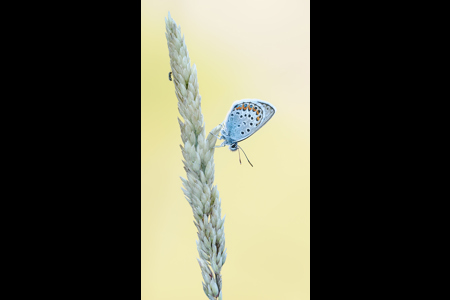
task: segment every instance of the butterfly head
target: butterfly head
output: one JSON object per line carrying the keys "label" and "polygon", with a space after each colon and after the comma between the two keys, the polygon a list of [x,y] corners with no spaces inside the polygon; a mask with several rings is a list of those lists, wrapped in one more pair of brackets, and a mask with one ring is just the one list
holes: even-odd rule
{"label": "butterfly head", "polygon": [[232,151],[234,151],[238,150],[237,142],[233,141],[224,129],[223,129],[221,133],[221,135],[220,139],[226,140],[222,143],[221,147],[222,146],[224,146],[229,145],[229,149]]}

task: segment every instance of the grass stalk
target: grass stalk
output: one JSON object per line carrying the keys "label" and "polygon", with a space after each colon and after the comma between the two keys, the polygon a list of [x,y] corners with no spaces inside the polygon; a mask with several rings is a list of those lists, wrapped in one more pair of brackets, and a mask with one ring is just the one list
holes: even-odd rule
{"label": "grass stalk", "polygon": [[175,88],[175,93],[178,100],[178,109],[183,121],[178,118],[183,145],[180,145],[182,151],[184,167],[187,179],[181,177],[185,196],[192,209],[194,217],[194,223],[198,231],[197,247],[199,255],[198,261],[200,266],[204,282],[202,282],[204,292],[210,300],[222,300],[222,281],[221,270],[227,256],[225,246],[224,224],[225,218],[221,218],[221,203],[217,186],[213,186],[215,165],[214,164],[214,153],[217,136],[221,128],[221,124],[216,127],[205,137],[205,127],[201,110],[201,98],[199,91],[196,66],[191,64],[184,37],[181,33],[181,29],[174,21],[169,13],[168,18],[165,19],[166,25],[166,35],[169,52],[172,75]]}

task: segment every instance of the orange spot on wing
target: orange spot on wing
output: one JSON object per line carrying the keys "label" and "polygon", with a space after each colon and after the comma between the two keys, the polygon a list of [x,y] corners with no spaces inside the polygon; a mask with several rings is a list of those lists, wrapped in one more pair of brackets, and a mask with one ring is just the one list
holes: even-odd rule
{"label": "orange spot on wing", "polygon": [[246,111],[247,109],[247,107],[244,107],[243,110]]}
{"label": "orange spot on wing", "polygon": [[260,116],[259,115],[256,119],[258,122],[260,120]]}
{"label": "orange spot on wing", "polygon": [[256,107],[255,108],[254,106],[253,111],[256,111]]}
{"label": "orange spot on wing", "polygon": [[255,113],[258,115],[259,115],[260,111],[259,110]]}

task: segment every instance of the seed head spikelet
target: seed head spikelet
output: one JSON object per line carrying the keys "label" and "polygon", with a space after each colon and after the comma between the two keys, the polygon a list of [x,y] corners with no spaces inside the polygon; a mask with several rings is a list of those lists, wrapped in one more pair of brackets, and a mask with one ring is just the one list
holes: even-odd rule
{"label": "seed head spikelet", "polygon": [[197,247],[199,255],[198,261],[202,272],[203,282],[203,289],[209,300],[222,300],[222,283],[221,270],[226,258],[224,227],[225,218],[221,218],[221,203],[217,186],[213,186],[214,178],[214,153],[217,137],[222,125],[217,126],[206,136],[203,116],[201,110],[201,99],[197,77],[197,69],[195,64],[191,66],[189,55],[184,38],[181,34],[181,29],[171,17],[169,12],[168,18],[165,19],[166,25],[166,35],[169,52],[172,77],[175,88],[175,93],[178,100],[178,110],[183,119],[178,118],[183,145],[180,145],[182,152],[184,167],[187,179],[182,178],[182,190],[193,211],[195,225],[198,231]]}

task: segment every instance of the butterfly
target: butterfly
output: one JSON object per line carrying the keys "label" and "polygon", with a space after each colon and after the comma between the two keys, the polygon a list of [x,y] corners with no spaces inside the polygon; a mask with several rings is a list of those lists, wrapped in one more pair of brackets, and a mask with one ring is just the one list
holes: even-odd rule
{"label": "butterfly", "polygon": [[244,99],[234,102],[222,125],[220,140],[225,140],[219,147],[224,147],[228,145],[231,151],[237,151],[239,147],[237,143],[247,139],[262,127],[272,118],[276,111],[276,108],[270,103],[257,99]]}

